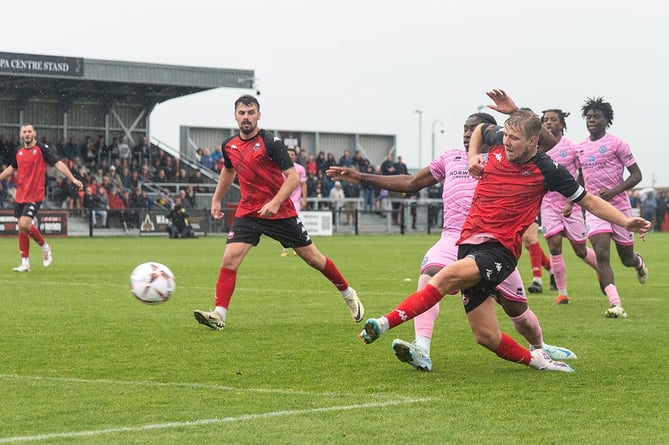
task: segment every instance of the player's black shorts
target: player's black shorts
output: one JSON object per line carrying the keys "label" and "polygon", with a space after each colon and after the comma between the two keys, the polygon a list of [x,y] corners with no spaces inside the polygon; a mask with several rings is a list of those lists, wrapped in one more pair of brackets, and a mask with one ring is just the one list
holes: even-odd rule
{"label": "player's black shorts", "polygon": [[494,295],[496,291],[496,286],[505,280],[515,269],[517,265],[517,260],[512,253],[498,242],[494,241],[480,244],[464,244],[459,246],[458,253],[458,259],[462,259],[466,257],[471,257],[475,260],[481,275],[481,281],[476,286],[462,290],[462,295],[464,307],[466,313],[470,312],[484,302],[490,295]]}
{"label": "player's black shorts", "polygon": [[14,216],[18,219],[23,216],[27,216],[34,219],[41,205],[41,202],[30,202],[26,203],[15,203],[14,210]]}
{"label": "player's black shorts", "polygon": [[304,247],[313,243],[305,227],[299,217],[295,217],[282,219],[267,219],[251,217],[247,217],[234,218],[232,225],[228,234],[227,243],[246,243],[254,246],[258,245],[261,235],[265,235],[279,242],[283,247],[287,248]]}

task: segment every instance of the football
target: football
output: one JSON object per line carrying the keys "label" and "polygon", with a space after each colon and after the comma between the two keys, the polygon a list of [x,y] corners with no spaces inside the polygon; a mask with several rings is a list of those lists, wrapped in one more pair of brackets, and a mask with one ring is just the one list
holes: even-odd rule
{"label": "football", "polygon": [[133,295],[142,302],[148,304],[158,304],[166,301],[173,295],[175,288],[175,279],[173,274],[169,268],[161,263],[153,262],[147,262],[139,265],[133,270],[130,276],[130,288]]}

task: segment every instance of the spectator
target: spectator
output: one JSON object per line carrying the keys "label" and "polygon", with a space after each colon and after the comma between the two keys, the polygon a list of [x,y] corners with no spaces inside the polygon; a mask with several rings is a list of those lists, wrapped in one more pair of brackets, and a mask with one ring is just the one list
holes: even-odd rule
{"label": "spectator", "polygon": [[107,171],[107,175],[112,186],[113,186],[120,190],[123,188],[123,181],[121,175],[120,176],[118,172],[117,174],[117,169],[114,165],[110,165]]}
{"label": "spectator", "polygon": [[188,184],[185,189],[181,189],[183,195],[179,194],[182,198],[182,202],[184,206],[188,209],[192,209],[197,208],[196,193],[194,186],[192,184]]}
{"label": "spectator", "polygon": [[299,146],[295,148],[296,152],[296,162],[302,166],[306,168],[307,161],[307,157],[304,150],[302,150]]}
{"label": "spectator", "polygon": [[[363,198],[363,209],[366,211],[372,211],[374,207],[374,196],[375,190],[369,183],[363,182],[360,186],[361,193]],[[374,169],[371,165],[367,164],[363,168],[362,173],[374,174]]]}
{"label": "spectator", "polygon": [[86,142],[81,146],[80,155],[82,162],[88,165],[96,166],[98,163],[98,155],[95,149],[95,145],[90,138],[90,136],[86,136]]}
{"label": "spectator", "polygon": [[0,164],[9,165],[14,159],[15,155],[16,147],[12,146],[10,142],[4,134],[0,136]]}
{"label": "spectator", "polygon": [[98,139],[95,145],[95,151],[98,157],[98,163],[100,163],[103,159],[108,161],[106,162],[111,162],[110,153],[109,147],[106,145],[105,136],[103,135],[98,135]]}
{"label": "spectator", "polygon": [[319,172],[323,172],[323,173],[327,170],[326,163],[326,157],[324,152],[320,151],[316,157],[316,161],[317,171],[315,175],[319,174],[317,173]]}
{"label": "spectator", "polygon": [[314,155],[310,153],[307,158],[306,164],[305,167],[307,175],[311,174],[310,173],[314,176],[316,176],[318,170],[316,161]]}
{"label": "spectator", "polygon": [[190,177],[189,177],[186,169],[184,168],[180,168],[178,172],[178,173],[174,179],[174,182],[182,184],[186,184],[190,182]]}
{"label": "spectator", "polygon": [[214,170],[214,164],[210,149],[207,147],[203,148],[203,153],[201,157],[200,164],[204,167],[210,170]]}
{"label": "spectator", "polygon": [[119,189],[113,186],[108,195],[108,205],[109,209],[108,214],[108,221],[114,218],[118,218],[121,223],[127,232],[129,219],[127,209],[127,204],[124,200],[123,196],[119,193]]}
{"label": "spectator", "polygon": [[157,204],[162,207],[168,209],[172,207],[173,205],[173,201],[170,197],[168,193],[167,193],[163,191],[161,192],[160,192],[158,197],[156,200],[156,204]]}
{"label": "spectator", "polygon": [[[307,183],[306,181],[307,189],[307,198],[317,198],[317,191],[319,188],[319,183],[316,177],[312,172],[307,175]],[[314,210],[316,207],[313,202],[308,201],[307,206],[307,210]]]}
{"label": "spectator", "polygon": [[126,189],[130,189],[132,188],[131,181],[131,174],[129,169],[128,166],[124,166],[118,174],[121,180],[121,186],[119,187],[121,190]]}
{"label": "spectator", "polygon": [[[355,225],[357,221],[357,210],[358,200],[360,196],[360,185],[355,183],[345,182],[342,187],[346,198],[344,205],[346,221],[344,224],[348,225],[348,224],[352,223]],[[351,164],[353,169],[357,170],[357,164]]]}
{"label": "spectator", "polygon": [[667,207],[669,204],[667,197],[667,192],[664,190],[658,194],[657,200],[656,223],[655,227],[655,231],[662,231],[662,226],[664,222],[667,211]]}
{"label": "spectator", "polygon": [[382,162],[381,167],[381,174],[386,175],[392,175],[396,174],[395,168],[394,166],[395,164],[392,159],[392,153],[388,152],[386,156],[386,159]]}
{"label": "spectator", "polygon": [[108,149],[109,151],[110,159],[113,161],[119,159],[121,159],[120,155],[119,138],[115,136],[116,137],[113,137],[112,141]]}
{"label": "spectator", "polygon": [[69,138],[67,143],[64,148],[64,155],[69,159],[74,159],[74,157],[79,155],[77,140],[75,136],[71,135]]}
{"label": "spectator", "polygon": [[359,149],[354,152],[353,158],[352,160],[353,164],[357,166],[358,171],[362,172],[366,172],[366,169],[369,164],[369,161],[363,157]]}
{"label": "spectator", "polygon": [[349,149],[345,149],[342,156],[340,158],[338,162],[339,167],[340,166],[347,167],[351,167],[352,163],[353,165],[353,160],[351,156],[351,153]]}
{"label": "spectator", "polygon": [[130,218],[134,226],[140,228],[140,212],[150,209],[153,206],[145,191],[140,186],[134,188],[132,193],[129,198],[130,208],[132,209],[132,213],[130,214]]}
{"label": "spectator", "polygon": [[142,136],[137,144],[133,148],[132,152],[132,156],[141,164],[145,161],[149,162],[150,156],[150,147],[146,136]]}
{"label": "spectator", "polygon": [[203,154],[203,149],[198,147],[195,152],[194,155],[194,157],[195,159],[198,164],[201,164],[201,158]]}
{"label": "spectator", "polygon": [[[200,169],[196,168],[193,173],[186,182],[197,185],[195,191],[198,193],[206,193],[207,189],[202,186],[198,186],[198,184],[203,184],[205,181]],[[180,175],[182,171],[185,176],[186,173],[186,169],[180,169]],[[179,182],[181,181],[176,181]]]}
{"label": "spectator", "polygon": [[180,197],[175,197],[173,206],[166,216],[166,218],[170,220],[170,224],[168,225],[167,230],[169,237],[173,239],[184,238],[195,238],[195,234],[189,220],[189,216],[181,202]]}
{"label": "spectator", "polygon": [[[221,169],[223,156],[222,149],[221,145],[217,145],[211,155],[212,161],[213,166],[215,171],[220,171]],[[221,163],[219,166],[219,162]]]}
{"label": "spectator", "polygon": [[118,140],[118,146],[119,158],[120,160],[129,159],[131,158],[131,150],[128,144],[125,136],[121,136]]}
{"label": "spectator", "polygon": [[110,192],[113,185],[110,181],[109,175],[105,175],[102,177],[102,181],[98,188],[99,189],[104,189],[106,193]]}
{"label": "spectator", "polygon": [[328,151],[327,156],[325,162],[323,166],[323,171],[322,169],[323,175],[327,169],[338,164],[335,158],[333,153],[329,152]]}
{"label": "spectator", "polygon": [[395,174],[408,174],[408,169],[406,165],[403,161],[401,156],[397,156],[397,161],[393,166],[395,170]]}
{"label": "spectator", "polygon": [[169,182],[164,169],[163,170],[162,168],[157,171],[157,175],[153,178],[153,182],[158,183],[165,183]]}
{"label": "spectator", "polygon": [[656,226],[657,200],[656,191],[653,189],[651,189],[646,191],[641,202],[641,216],[645,219],[652,222]]}
{"label": "spectator", "polygon": [[345,203],[345,195],[342,186],[341,182],[335,180],[334,187],[329,191],[330,204],[331,210],[332,208],[335,224],[338,225],[340,221],[340,215]]}
{"label": "spectator", "polygon": [[151,174],[150,175],[149,166],[147,162],[140,167],[139,176],[142,182],[144,183],[148,183],[153,182],[153,178]]}
{"label": "spectator", "polygon": [[107,209],[100,199],[100,194],[96,194],[90,185],[86,187],[83,200],[83,206],[88,212],[90,224],[96,228],[97,225],[99,217],[102,227],[106,226],[107,220]]}

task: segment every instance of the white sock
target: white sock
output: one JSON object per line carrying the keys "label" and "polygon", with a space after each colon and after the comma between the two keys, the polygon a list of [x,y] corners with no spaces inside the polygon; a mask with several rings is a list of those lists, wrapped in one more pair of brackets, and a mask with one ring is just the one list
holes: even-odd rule
{"label": "white sock", "polygon": [[540,285],[542,285],[542,278],[537,277],[533,277],[533,283]]}
{"label": "white sock", "polygon": [[345,298],[349,296],[353,291],[353,289],[349,286],[348,288],[341,292],[342,297]]}
{"label": "white sock", "polygon": [[22,258],[22,265],[29,266],[30,266],[29,257],[26,257]]}
{"label": "white sock", "polygon": [[45,242],[41,247],[43,251],[47,251],[48,250],[50,246]]}
{"label": "white sock", "polygon": [[424,336],[417,336],[415,339],[415,344],[422,349],[426,351],[429,356],[431,344],[431,338]]}
{"label": "white sock", "polygon": [[389,328],[389,324],[388,319],[384,316],[381,317],[376,319],[381,332],[382,333],[386,332]]}
{"label": "white sock", "polygon": [[227,311],[228,310],[220,306],[216,306],[214,312],[220,316],[223,321],[227,320],[226,319]]}

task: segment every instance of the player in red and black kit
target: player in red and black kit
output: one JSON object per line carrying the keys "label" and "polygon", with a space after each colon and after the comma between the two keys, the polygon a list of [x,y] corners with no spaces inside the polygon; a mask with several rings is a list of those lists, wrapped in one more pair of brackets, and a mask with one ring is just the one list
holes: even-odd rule
{"label": "player in red and black kit", "polygon": [[63,162],[59,161],[50,147],[37,142],[37,133],[32,123],[24,123],[21,127],[20,134],[23,144],[16,152],[14,161],[0,175],[0,182],[16,172],[16,193],[14,214],[18,221],[18,235],[21,264],[12,270],[19,272],[31,272],[29,257],[30,243],[30,237],[41,246],[43,255],[43,266],[48,267],[52,261],[52,254],[50,246],[46,243],[37,226],[33,224],[33,219],[37,214],[45,195],[46,169],[48,165],[53,166],[81,189],[83,184],[74,177],[69,169]]}
{"label": "player in red and black kit", "polygon": [[220,174],[218,183],[212,198],[211,215],[216,219],[222,219],[221,202],[236,176],[238,178],[241,196],[228,237],[216,286],[215,309],[211,312],[196,310],[193,314],[199,323],[216,330],[224,329],[228,307],[235,288],[237,271],[248,251],[258,244],[262,234],[280,242],[283,247],[292,249],[308,264],[319,271],[337,287],[348,307],[353,318],[357,323],[363,319],[364,309],[354,289],[350,287],[334,263],[317,249],[300,219],[289,196],[299,183],[299,177],[281,139],[273,136],[258,127],[260,116],[260,105],[255,97],[246,94],[235,101],[235,117],[241,133],[223,142],[224,167]]}
{"label": "player in red and black kit", "polygon": [[[461,232],[457,261],[445,267],[432,278],[424,289],[411,295],[384,317],[367,320],[360,336],[366,344],[373,342],[384,332],[429,309],[445,295],[462,289],[463,304],[472,331],[477,342],[506,360],[527,365],[535,369],[569,372],[574,372],[567,364],[554,361],[539,349],[531,351],[500,331],[496,315],[494,287],[504,280],[515,268],[522,249],[522,235],[538,213],[543,196],[548,191],[556,191],[601,218],[645,236],[650,228],[650,222],[638,217],[629,218],[602,199],[585,191],[567,170],[537,148],[542,126],[540,118],[532,112],[518,109],[503,90],[494,90],[487,93],[498,105],[492,109],[511,113],[503,128],[481,123],[470,139],[469,168],[471,176],[480,177],[469,213]],[[480,155],[480,149],[484,144],[492,147],[486,155]]]}

